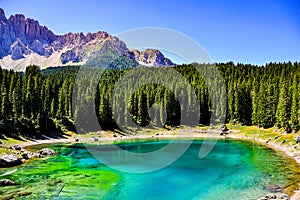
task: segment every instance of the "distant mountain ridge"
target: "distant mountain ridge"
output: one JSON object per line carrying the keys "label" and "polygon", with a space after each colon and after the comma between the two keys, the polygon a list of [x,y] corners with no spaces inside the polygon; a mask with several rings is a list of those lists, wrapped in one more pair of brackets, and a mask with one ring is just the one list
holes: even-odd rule
{"label": "distant mountain ridge", "polygon": [[82,34],[84,33],[68,33],[64,35],[56,35],[45,26],[41,26],[38,21],[28,18],[21,14],[12,15],[7,19],[5,15],[4,10],[0,8],[0,64],[2,68],[13,69],[20,71],[23,71],[26,66],[33,64],[46,68],[52,66],[77,65],[84,64],[89,58],[92,53],[99,50],[105,43],[109,42],[109,45],[117,52],[131,59],[136,61],[140,64],[148,66],[169,66],[173,65],[172,61],[164,56],[159,50],[149,49],[142,51],[128,49],[125,43],[114,36],[109,35],[107,32],[101,31],[94,33]]}

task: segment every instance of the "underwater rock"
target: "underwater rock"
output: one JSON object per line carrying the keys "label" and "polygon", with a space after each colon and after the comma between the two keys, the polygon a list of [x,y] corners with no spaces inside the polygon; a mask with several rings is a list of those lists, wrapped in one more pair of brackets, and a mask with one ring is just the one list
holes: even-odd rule
{"label": "underwater rock", "polygon": [[282,192],[283,188],[277,185],[270,185],[266,187],[267,190],[271,192],[276,192],[274,193],[278,192]]}

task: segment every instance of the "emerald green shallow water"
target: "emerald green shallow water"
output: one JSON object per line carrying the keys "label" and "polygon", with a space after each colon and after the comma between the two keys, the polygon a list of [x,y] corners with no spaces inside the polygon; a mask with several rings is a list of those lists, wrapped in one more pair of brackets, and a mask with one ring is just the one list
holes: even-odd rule
{"label": "emerald green shallow water", "polygon": [[[92,156],[83,144],[59,144],[47,146],[56,150],[58,154],[47,159],[34,161],[15,168],[5,169],[0,169],[0,179],[8,178],[15,181],[21,185],[0,188],[0,197],[10,196],[22,199],[124,199],[214,199],[218,200],[225,199],[256,199],[269,192],[266,188],[275,184],[284,187],[299,182],[300,172],[299,166],[293,161],[265,147],[247,142],[231,140],[220,140],[206,157],[201,160],[198,156],[199,150],[203,142],[202,140],[196,140],[180,158],[169,166],[154,172],[139,174],[128,173],[109,168]],[[119,144],[123,149],[137,153],[153,151],[162,147],[171,141],[165,140],[141,141]],[[109,145],[97,145],[98,150],[109,149]],[[177,145],[187,142],[180,140]],[[37,150],[45,146],[36,146]]]}

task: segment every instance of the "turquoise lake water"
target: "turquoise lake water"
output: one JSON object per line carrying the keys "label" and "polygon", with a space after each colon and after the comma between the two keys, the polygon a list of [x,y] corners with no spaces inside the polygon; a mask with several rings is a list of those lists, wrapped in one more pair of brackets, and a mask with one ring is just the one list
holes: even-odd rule
{"label": "turquoise lake water", "polygon": [[[169,166],[153,172],[138,174],[122,172],[108,167],[92,156],[83,144],[59,144],[45,146],[57,150],[58,154],[47,159],[34,161],[15,168],[5,169],[0,169],[0,179],[7,178],[15,181],[21,185],[0,188],[0,197],[13,196],[20,199],[92,199],[119,200],[140,199],[144,200],[151,199],[214,199],[218,200],[227,199],[256,199],[268,193],[267,187],[274,184],[285,187],[299,182],[300,170],[296,162],[277,153],[263,146],[248,142],[232,140],[219,140],[211,152],[205,158],[199,159],[198,154],[203,141],[195,140],[185,153],[177,160]],[[153,151],[161,148],[170,142],[169,140],[154,140],[150,141],[138,140],[134,142],[119,144],[120,147],[130,152],[140,153]],[[91,145],[99,151],[110,151],[110,145]],[[174,143],[179,146],[188,141],[181,140]],[[46,145],[33,147],[38,150]],[[163,159],[167,155],[162,155],[158,159]]]}

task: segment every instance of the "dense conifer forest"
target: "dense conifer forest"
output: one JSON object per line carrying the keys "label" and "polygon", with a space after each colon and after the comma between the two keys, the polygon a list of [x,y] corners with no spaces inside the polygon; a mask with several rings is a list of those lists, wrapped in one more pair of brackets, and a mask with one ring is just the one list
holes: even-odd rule
{"label": "dense conifer forest", "polygon": [[[60,132],[70,130],[75,131],[75,121],[84,121],[86,116],[90,114],[88,108],[77,106],[79,101],[88,101],[94,104],[93,110],[96,114],[102,129],[116,129],[120,123],[126,125],[131,120],[140,126],[151,125],[148,109],[158,104],[155,110],[156,114],[151,118],[157,128],[165,125],[176,126],[184,123],[180,117],[183,110],[189,109],[189,106],[182,106],[172,91],[158,84],[147,84],[133,91],[128,91],[124,93],[128,97],[119,96],[118,99],[130,99],[125,103],[128,108],[117,105],[111,105],[112,95],[119,79],[132,69],[113,69],[103,70],[100,81],[92,77],[101,69],[86,68],[79,78],[76,73],[81,69],[75,66],[56,68],[50,68],[42,71],[36,66],[29,66],[24,73],[0,69],[0,90],[1,94],[0,103],[0,134],[11,134],[15,133],[36,135],[41,133]],[[223,79],[227,98],[225,108],[225,122],[238,123],[245,125],[256,125],[260,127],[267,128],[275,126],[289,132],[299,130],[300,122],[300,67],[299,63],[270,63],[263,67],[241,64],[236,64],[229,62],[216,65]],[[172,67],[183,76],[189,82],[198,99],[197,103],[200,109],[198,123],[208,125],[216,110],[211,109],[211,100],[207,84],[193,65],[183,65]],[[183,84],[172,77],[164,76],[165,81],[172,85],[173,91],[180,90]],[[157,74],[165,75],[165,67],[154,68]],[[91,85],[96,85],[94,96],[89,95]],[[81,100],[71,98],[75,91]],[[205,65],[201,67],[204,71],[210,67]],[[178,94],[190,91],[181,90]],[[82,129],[86,131],[95,131],[92,129]],[[189,98],[189,93],[182,96]],[[193,102],[189,99],[184,100],[188,102]],[[112,106],[116,107],[113,113]],[[116,116],[115,112],[121,113]]]}

